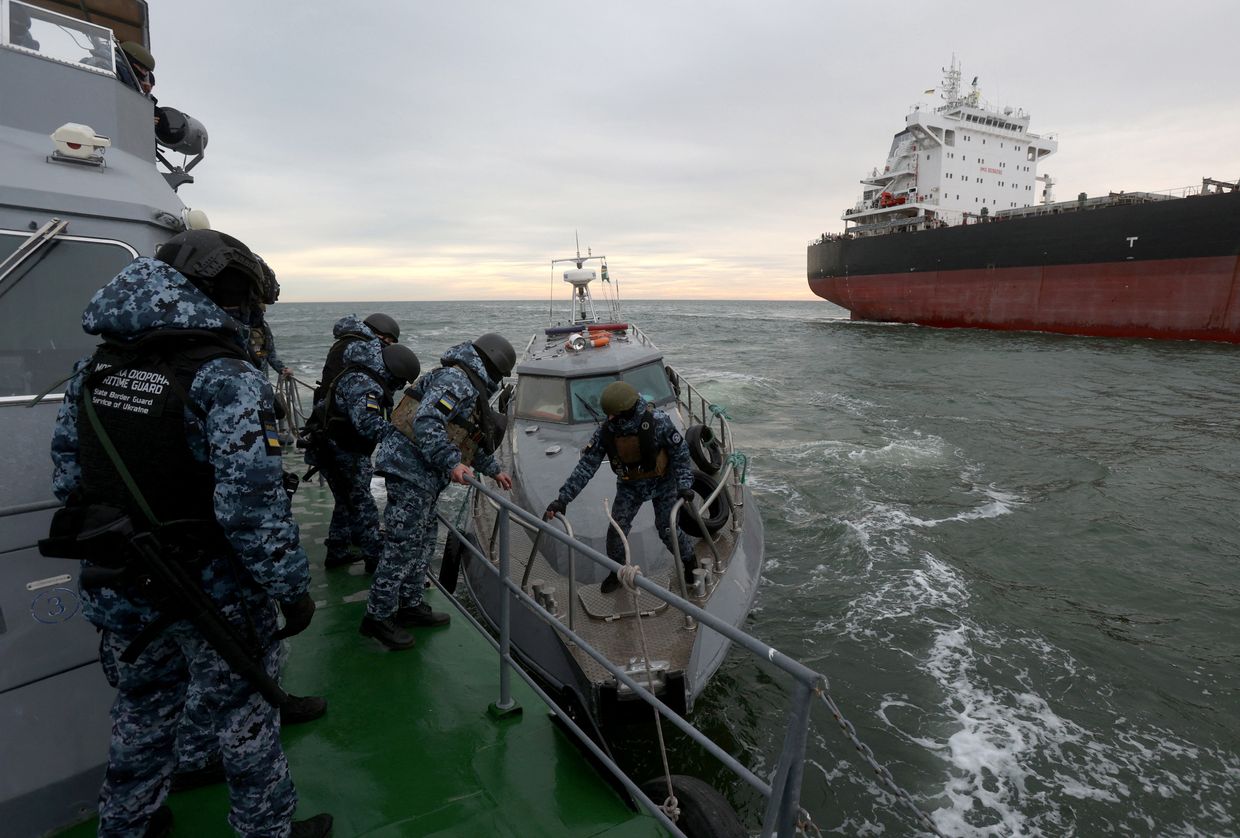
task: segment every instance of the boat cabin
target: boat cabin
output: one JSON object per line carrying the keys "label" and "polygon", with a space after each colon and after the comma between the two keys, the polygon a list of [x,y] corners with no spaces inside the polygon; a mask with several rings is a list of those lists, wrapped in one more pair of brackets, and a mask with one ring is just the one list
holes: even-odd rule
{"label": "boat cabin", "polygon": [[574,334],[549,334],[542,349],[532,348],[527,356],[516,368],[516,415],[517,419],[568,424],[596,423],[605,418],[599,402],[602,391],[611,383],[621,380],[631,383],[645,399],[661,408],[675,402],[675,397],[661,353],[646,343],[638,330],[610,331],[594,328],[588,334],[605,334],[608,342],[599,346],[589,345],[579,350],[568,348]]}

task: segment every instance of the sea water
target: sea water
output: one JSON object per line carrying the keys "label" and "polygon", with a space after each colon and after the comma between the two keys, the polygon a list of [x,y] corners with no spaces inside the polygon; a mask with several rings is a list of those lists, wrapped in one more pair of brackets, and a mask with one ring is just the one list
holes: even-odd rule
{"label": "sea water", "polygon": [[[666,362],[727,411],[765,522],[767,564],[747,630],[829,677],[831,695],[875,754],[946,835],[1240,835],[1240,395],[1240,347],[1201,343],[1103,339],[858,323],[827,302],[638,302],[623,304],[624,318],[639,325],[664,350]],[[385,310],[402,324],[402,338],[430,369],[446,347],[489,330],[501,332],[520,350],[552,318],[547,302],[278,304],[268,311],[280,354],[304,381],[316,379],[339,315]],[[820,829],[848,835],[915,834],[821,703],[815,705],[802,802]],[[788,680],[735,649],[694,710],[693,721],[761,776],[770,776],[785,733]],[[672,737],[672,767],[718,784],[752,823],[760,819],[761,798],[679,737]],[[652,732],[639,730],[617,748],[638,773],[660,773]]]}

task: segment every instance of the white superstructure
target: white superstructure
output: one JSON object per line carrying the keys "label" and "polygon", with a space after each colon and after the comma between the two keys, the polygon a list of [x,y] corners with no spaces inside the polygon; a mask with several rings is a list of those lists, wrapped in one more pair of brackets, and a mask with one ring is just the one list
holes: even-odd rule
{"label": "white superstructure", "polygon": [[967,93],[961,93],[961,69],[953,56],[950,68],[945,68],[940,96],[945,103],[933,110],[916,105],[906,117],[906,127],[894,136],[885,166],[860,180],[865,190],[855,206],[843,214],[848,234],[863,235],[964,223],[1053,200],[1051,177],[1037,175],[1038,162],[1057,150],[1057,140],[1028,132],[1030,116],[1022,110],[1006,107],[1001,110],[982,101],[975,77]]}

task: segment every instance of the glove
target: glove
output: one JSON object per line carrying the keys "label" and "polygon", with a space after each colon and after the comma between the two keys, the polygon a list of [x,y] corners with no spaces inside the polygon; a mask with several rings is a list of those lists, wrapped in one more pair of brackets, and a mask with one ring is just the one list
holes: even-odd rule
{"label": "glove", "polygon": [[679,490],[679,497],[687,504],[691,504],[695,497],[695,492],[691,489],[683,489]]}
{"label": "glove", "polygon": [[309,625],[316,608],[314,601],[308,592],[290,603],[280,603],[280,609],[285,619],[285,627],[276,633],[276,639],[281,639],[297,635],[306,629]]}
{"label": "glove", "polygon": [[297,474],[287,471],[283,473],[282,482],[283,487],[288,496],[292,498],[296,492],[301,480]]}
{"label": "glove", "polygon": [[544,513],[544,520],[552,520],[556,514],[564,514],[566,510],[566,504],[557,498],[550,503]]}

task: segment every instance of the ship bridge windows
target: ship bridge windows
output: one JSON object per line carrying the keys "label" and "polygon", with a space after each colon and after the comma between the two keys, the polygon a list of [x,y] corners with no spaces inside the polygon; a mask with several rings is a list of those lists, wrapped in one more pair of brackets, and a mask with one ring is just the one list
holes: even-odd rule
{"label": "ship bridge windows", "polygon": [[[138,255],[131,247],[119,242],[59,236],[0,280],[0,379],[0,397],[27,396],[40,393],[68,375],[76,361],[92,353],[98,338],[82,332],[80,315],[93,294]],[[27,232],[0,230],[0,263],[13,254],[31,235]]]}
{"label": "ship bridge windows", "polygon": [[113,35],[110,29],[96,25],[16,0],[8,0],[9,9],[6,45],[33,51],[46,58],[83,69],[114,73]]}

